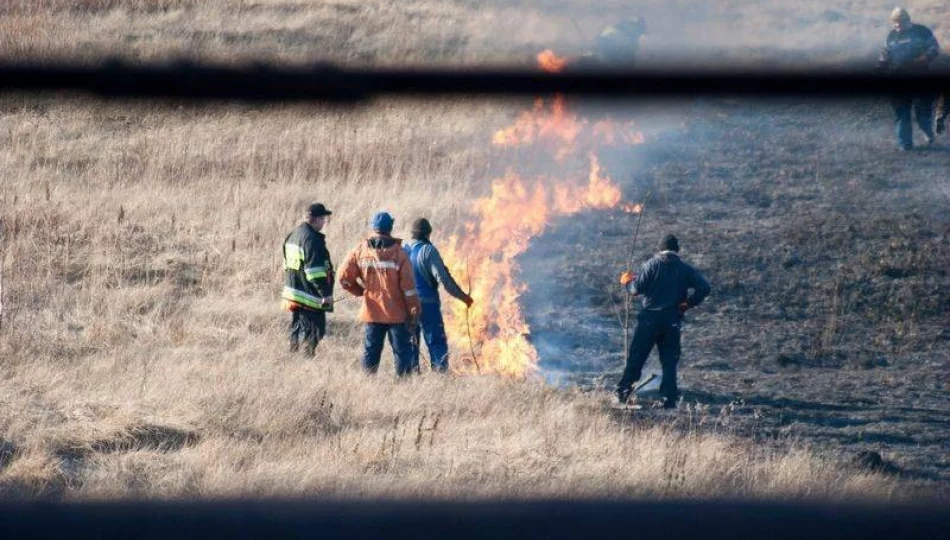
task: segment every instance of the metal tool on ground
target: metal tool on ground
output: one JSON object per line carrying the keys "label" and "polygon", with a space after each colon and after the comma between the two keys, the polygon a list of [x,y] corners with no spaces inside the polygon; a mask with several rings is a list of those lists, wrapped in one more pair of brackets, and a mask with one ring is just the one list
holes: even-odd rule
{"label": "metal tool on ground", "polygon": [[636,395],[637,391],[638,392],[644,388],[659,376],[655,373],[651,373],[649,377],[648,377],[642,382],[634,386],[632,390],[631,395]]}
{"label": "metal tool on ground", "polygon": [[[636,395],[644,388],[659,377],[656,373],[651,373],[646,379],[638,384],[634,385],[629,394],[628,397],[635,399]],[[630,407],[636,409],[640,409],[643,408],[639,405],[630,405],[630,402],[625,400],[621,402],[621,407]]]}

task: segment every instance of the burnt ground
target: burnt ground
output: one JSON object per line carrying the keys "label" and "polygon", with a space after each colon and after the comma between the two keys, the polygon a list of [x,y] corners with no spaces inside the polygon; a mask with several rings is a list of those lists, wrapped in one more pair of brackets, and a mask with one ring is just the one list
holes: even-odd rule
{"label": "burnt ground", "polygon": [[[877,451],[916,485],[950,495],[950,138],[942,138],[935,147],[904,154],[894,150],[890,113],[884,102],[837,103],[708,101],[679,106],[680,122],[647,129],[647,143],[604,159],[629,201],[640,201],[650,192],[635,258],[639,265],[668,230],[680,236],[683,257],[702,269],[714,288],[706,304],[689,314],[684,329],[680,380],[685,405],[672,414],[649,407],[614,409],[623,422],[680,422],[698,412],[707,425],[776,446],[803,445],[846,462],[862,451]],[[620,212],[592,212],[559,220],[522,258],[523,273],[531,288],[523,300],[548,379],[598,390],[613,388],[623,366],[622,299],[615,281],[629,257],[637,216]],[[660,371],[655,351],[646,368]]]}

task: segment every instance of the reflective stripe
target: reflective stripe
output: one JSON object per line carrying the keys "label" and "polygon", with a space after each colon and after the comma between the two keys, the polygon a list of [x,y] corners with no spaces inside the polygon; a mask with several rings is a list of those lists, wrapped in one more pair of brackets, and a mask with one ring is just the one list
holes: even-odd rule
{"label": "reflective stripe", "polygon": [[323,308],[320,298],[317,297],[290,287],[285,286],[281,294],[282,299],[292,301],[314,309],[323,309]]}
{"label": "reflective stripe", "polygon": [[418,291],[415,289],[411,289],[409,290],[403,291],[405,296],[408,297],[418,296]]}
{"label": "reflective stripe", "polygon": [[309,281],[313,281],[317,279],[324,278],[328,276],[327,268],[324,266],[316,266],[314,267],[306,268],[305,271],[306,279]]}
{"label": "reflective stripe", "polygon": [[359,260],[359,266],[362,268],[392,269],[398,269],[398,264],[393,261],[382,261],[369,259]]}
{"label": "reflective stripe", "polygon": [[305,258],[305,254],[303,248],[298,245],[290,243],[285,243],[284,248],[285,253],[284,266],[285,269],[294,270],[299,270]]}

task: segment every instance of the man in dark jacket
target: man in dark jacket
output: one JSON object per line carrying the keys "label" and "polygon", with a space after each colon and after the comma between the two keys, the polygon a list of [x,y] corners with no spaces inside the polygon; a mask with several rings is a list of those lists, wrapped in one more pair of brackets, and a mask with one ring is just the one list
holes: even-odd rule
{"label": "man in dark jacket", "polygon": [[[912,73],[926,71],[930,65],[939,55],[939,44],[930,29],[918,24],[913,24],[907,11],[901,8],[895,8],[891,15],[892,29],[888,35],[880,56],[880,68],[897,73]],[[892,97],[899,149],[905,151],[913,149],[913,135],[912,110],[919,127],[924,134],[927,144],[932,144],[934,140],[934,132],[933,109],[936,96],[929,94],[921,94],[916,96],[896,96]]]}
{"label": "man in dark jacket", "polygon": [[661,251],[641,266],[638,274],[625,273],[621,275],[620,282],[630,294],[643,296],[643,308],[640,312],[630,347],[625,369],[617,388],[618,401],[625,404],[629,397],[632,385],[640,378],[642,369],[653,347],[657,345],[662,369],[662,379],[660,392],[665,398],[664,408],[675,408],[679,396],[677,386],[677,366],[680,355],[680,338],[681,322],[686,311],[701,304],[710,291],[710,286],[701,274],[678,256],[679,246],[677,238],[668,234],[661,242]]}
{"label": "man in dark jacket", "polygon": [[304,216],[304,221],[287,236],[283,245],[283,261],[285,276],[285,284],[281,295],[283,308],[292,313],[289,335],[291,352],[297,352],[301,340],[306,341],[305,354],[313,356],[317,345],[326,332],[326,313],[333,310],[333,266],[326,246],[325,237],[320,231],[326,226],[332,213],[323,204],[315,203],[310,205]]}
{"label": "man in dark jacket", "polygon": [[412,240],[404,243],[403,248],[408,255],[412,265],[415,282],[422,308],[420,323],[414,328],[415,336],[413,353],[414,357],[413,369],[419,369],[420,343],[420,330],[428,349],[431,367],[435,371],[448,371],[448,346],[441,309],[441,303],[438,288],[441,283],[449,294],[469,306],[473,303],[472,298],[460,288],[446,268],[439,252],[429,239],[432,229],[430,222],[424,217],[413,222],[411,230]]}

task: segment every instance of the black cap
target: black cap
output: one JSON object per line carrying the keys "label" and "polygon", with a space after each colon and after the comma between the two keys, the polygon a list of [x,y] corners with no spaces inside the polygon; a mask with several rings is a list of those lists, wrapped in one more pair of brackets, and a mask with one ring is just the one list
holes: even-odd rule
{"label": "black cap", "polygon": [[432,231],[432,227],[429,221],[425,218],[421,218],[414,221],[411,226],[411,232],[413,237],[420,238],[426,238],[430,235]]}
{"label": "black cap", "polygon": [[314,218],[324,216],[328,216],[332,214],[322,203],[313,203],[308,207],[307,214],[308,218]]}
{"label": "black cap", "polygon": [[677,237],[671,234],[666,234],[668,235],[664,236],[660,244],[660,251],[668,251],[679,252],[679,245]]}

